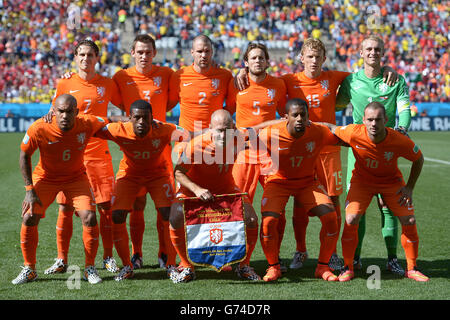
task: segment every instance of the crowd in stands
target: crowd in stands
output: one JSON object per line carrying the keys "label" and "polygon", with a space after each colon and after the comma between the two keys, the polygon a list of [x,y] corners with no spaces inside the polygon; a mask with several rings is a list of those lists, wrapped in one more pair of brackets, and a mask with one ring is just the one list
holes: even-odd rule
{"label": "crowd in stands", "polygon": [[[234,48],[230,54],[224,55],[224,44],[231,39],[241,39],[249,41],[269,41],[282,40],[290,42],[283,59],[273,59],[269,72],[276,77],[285,73],[302,71],[302,67],[297,57],[304,39],[308,37],[316,37],[329,44],[328,58],[335,69],[347,71],[357,71],[363,65],[359,55],[359,44],[366,33],[376,33],[384,39],[386,48],[385,63],[391,66],[407,79],[412,102],[449,102],[450,90],[449,59],[449,25],[450,1],[410,0],[379,0],[376,7],[373,1],[325,0],[307,1],[221,1],[217,0],[153,1],[134,0],[130,1],[88,0],[71,2],[80,9],[80,24],[73,30],[67,27],[69,1],[33,0],[22,2],[0,0],[0,102],[50,102],[58,78],[67,71],[73,70],[73,49],[76,42],[89,36],[102,48],[98,73],[111,77],[118,69],[131,65],[130,49],[120,46],[125,32],[148,33],[158,39],[166,37],[178,37],[178,54],[174,60],[161,62],[176,69],[192,62],[188,57],[183,57],[182,50],[189,48],[191,39],[200,33],[208,34],[215,42],[219,63],[235,72],[241,66],[242,54],[245,48]],[[125,29],[126,22],[131,24],[133,28]]]}

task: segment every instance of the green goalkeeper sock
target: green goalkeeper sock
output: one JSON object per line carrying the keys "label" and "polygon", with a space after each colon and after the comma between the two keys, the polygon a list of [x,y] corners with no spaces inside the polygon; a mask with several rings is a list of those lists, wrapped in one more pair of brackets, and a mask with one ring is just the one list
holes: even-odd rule
{"label": "green goalkeeper sock", "polygon": [[384,207],[381,211],[381,215],[382,233],[385,243],[387,251],[388,257],[389,259],[398,257],[397,256],[398,230],[398,220],[388,208]]}

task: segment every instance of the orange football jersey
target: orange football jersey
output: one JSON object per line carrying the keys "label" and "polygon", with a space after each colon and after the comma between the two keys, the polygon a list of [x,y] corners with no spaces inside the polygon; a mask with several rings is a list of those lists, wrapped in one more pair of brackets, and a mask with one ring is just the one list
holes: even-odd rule
{"label": "orange football jersey", "polygon": [[130,68],[118,71],[113,77],[119,89],[122,98],[125,111],[129,115],[130,106],[134,101],[142,99],[148,101],[152,106],[153,118],[165,122],[166,118],[170,77],[174,72],[171,68],[162,66],[153,65],[151,71],[147,74],[143,74],[137,71],[135,66]]}
{"label": "orange football jersey", "polygon": [[[270,164],[272,167],[271,171],[267,173],[266,183],[273,180],[283,180],[283,183],[293,183],[300,186],[309,186],[314,182],[316,161],[321,150],[324,146],[337,144],[339,140],[331,132],[327,127],[319,124],[312,123],[307,128],[303,136],[297,139],[291,136],[287,130],[287,122],[283,122],[268,127],[259,132],[259,137],[261,141],[260,145],[266,145],[267,151],[266,156],[270,157]],[[265,163],[264,168],[266,171],[269,165],[263,158],[261,161]],[[260,146],[260,153],[262,151]]]}
{"label": "orange football jersey", "polygon": [[[320,77],[312,79],[307,77],[303,71],[295,74],[287,74],[282,76],[282,78],[285,82],[289,99],[294,98],[299,98],[306,101],[309,107],[309,117],[311,121],[321,122],[336,123],[335,109],[337,92],[338,87],[342,82],[350,73],[338,71],[322,71]],[[322,152],[326,152],[339,151],[341,147],[337,146],[328,146],[323,149]]]}
{"label": "orange football jersey", "polygon": [[175,72],[172,76],[170,82],[169,101],[179,101],[180,105],[180,110],[179,125],[185,129],[194,132],[194,122],[199,122],[199,124],[195,129],[200,130],[208,127],[210,122],[210,118],[213,112],[224,107],[224,103],[226,99],[228,91],[228,86],[233,77],[230,71],[222,68],[216,68],[212,67],[206,74],[201,74],[195,71],[192,64]]}
{"label": "orange football jersey", "polygon": [[[195,183],[202,187],[207,189],[214,193],[220,192],[224,186],[235,185],[232,173],[233,166],[237,158],[238,153],[244,149],[244,143],[245,137],[236,137],[231,147],[217,150],[212,138],[211,132],[207,132],[197,136],[189,142],[185,146],[181,157],[178,164],[187,171],[186,175]],[[236,130],[236,135],[242,135],[241,131]]]}
{"label": "orange football jersey", "polygon": [[77,116],[74,126],[71,130],[65,132],[61,131],[56,123],[55,116],[50,124],[41,119],[35,121],[29,128],[21,144],[21,149],[31,156],[38,148],[40,152],[39,161],[33,172],[33,176],[56,182],[69,182],[78,179],[80,175],[85,174],[84,157],[85,150],[91,137],[106,124],[105,120],[100,117],[96,117],[89,115]]}
{"label": "orange football jersey", "polygon": [[[77,101],[77,106],[81,114],[86,114],[103,117],[107,117],[108,104],[111,103],[118,107],[122,107],[122,100],[116,84],[112,79],[96,74],[94,78],[88,81],[83,80],[78,74],[74,74],[70,79],[59,79],[53,103],[57,97],[63,94],[69,94],[75,97]],[[111,159],[107,142],[103,140],[93,137],[90,141],[86,149],[85,160],[96,160]]]}
{"label": "orange football jersey", "polygon": [[[276,111],[280,115],[285,115],[286,93],[286,87],[283,80],[269,75],[267,75],[265,79],[259,83],[254,82],[249,78],[250,86],[244,90],[240,91],[234,87],[234,81],[230,81],[229,88],[229,93],[227,99],[227,106],[235,106],[236,118],[236,124],[238,128],[249,127],[259,124],[263,122],[276,119]],[[235,110],[229,110],[233,113]]]}
{"label": "orange football jersey", "polygon": [[416,161],[422,154],[418,146],[408,137],[390,128],[386,128],[387,132],[386,138],[381,142],[376,144],[369,139],[366,127],[362,124],[352,124],[345,126],[338,126],[335,131],[335,135],[351,146],[356,159],[355,166],[352,172],[352,183],[355,179],[366,184],[375,184],[388,185],[398,183],[403,179],[397,163],[399,157],[403,157],[411,161]]}
{"label": "orange football jersey", "polygon": [[117,122],[108,124],[105,128],[111,135],[114,142],[118,144],[124,155],[120,163],[117,175],[132,175],[140,177],[147,177],[158,178],[162,176],[167,176],[166,164],[166,160],[164,156],[163,151],[168,144],[172,141],[172,133],[178,129],[176,125],[168,123],[160,123],[158,128],[151,128],[145,137],[139,137],[135,135],[132,122]]}

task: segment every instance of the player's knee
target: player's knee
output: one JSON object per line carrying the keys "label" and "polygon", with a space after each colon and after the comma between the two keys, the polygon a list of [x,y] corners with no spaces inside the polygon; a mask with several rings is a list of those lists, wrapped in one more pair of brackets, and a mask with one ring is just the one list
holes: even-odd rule
{"label": "player's knee", "polygon": [[144,210],[146,205],[146,196],[136,197],[134,204],[133,205],[133,210],[140,211],[140,210]]}
{"label": "player's knee", "polygon": [[123,210],[114,210],[112,213],[112,220],[114,224],[120,224],[125,223],[126,219],[126,216],[127,212]]}
{"label": "player's knee", "polygon": [[244,204],[245,216],[246,217],[245,222],[246,226],[250,228],[258,228],[258,218],[255,211],[251,205],[249,204]]}
{"label": "player's knee", "polygon": [[82,221],[82,224],[85,226],[91,227],[97,225],[96,215],[95,211],[80,211],[79,214]]}
{"label": "player's knee", "polygon": [[182,227],[184,222],[183,213],[183,209],[180,203],[174,203],[171,207],[169,221],[172,228],[177,229]]}
{"label": "player's knee", "polygon": [[62,212],[74,212],[74,207],[70,205],[64,204],[59,204],[59,210]]}
{"label": "player's knee", "polygon": [[168,221],[170,217],[170,207],[161,207],[163,208],[158,208],[157,210],[158,212],[161,216],[164,221]]}
{"label": "player's knee", "polygon": [[400,217],[400,221],[402,225],[412,225],[416,224],[416,221],[415,216],[411,215],[412,216],[408,216]]}
{"label": "player's knee", "polygon": [[108,202],[105,202],[97,204],[97,206],[99,209],[100,210],[110,210],[111,208],[111,204],[108,200]]}
{"label": "player's knee", "polygon": [[40,215],[36,215],[36,214],[31,215],[28,213],[24,215],[22,221],[23,225],[28,226],[34,226],[38,225],[38,224],[40,220]]}
{"label": "player's knee", "polygon": [[350,225],[355,225],[359,224],[359,221],[361,217],[361,215],[353,214],[347,214],[346,217],[346,223]]}

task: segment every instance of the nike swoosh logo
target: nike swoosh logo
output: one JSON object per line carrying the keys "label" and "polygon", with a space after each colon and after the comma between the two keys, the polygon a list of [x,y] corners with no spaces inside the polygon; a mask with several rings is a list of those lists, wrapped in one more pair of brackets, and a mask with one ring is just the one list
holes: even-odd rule
{"label": "nike swoosh logo", "polygon": [[183,86],[189,86],[193,84],[194,83],[183,83]]}
{"label": "nike swoosh logo", "polygon": [[294,88],[302,88],[306,86],[304,86],[294,86]]}
{"label": "nike swoosh logo", "polygon": [[70,90],[70,92],[69,90],[70,94],[75,93],[81,90]]}
{"label": "nike swoosh logo", "polygon": [[329,234],[331,233],[327,233],[328,238],[329,237],[333,236],[337,234],[337,232],[333,233]]}
{"label": "nike swoosh logo", "polygon": [[414,209],[414,207],[408,207],[407,209],[410,211]]}
{"label": "nike swoosh logo", "polygon": [[337,187],[335,188],[336,190],[337,191],[342,189],[342,186]]}
{"label": "nike swoosh logo", "polygon": [[48,141],[48,143],[49,145],[54,144],[59,142],[61,141]]}
{"label": "nike swoosh logo", "polygon": [[356,148],[359,149],[365,150],[367,149],[358,145],[356,145]]}
{"label": "nike swoosh logo", "polygon": [[242,95],[249,93],[246,91],[244,92],[240,92],[237,94]]}
{"label": "nike swoosh logo", "polygon": [[288,150],[290,148],[280,148],[279,146],[278,150],[280,151],[284,150]]}
{"label": "nike swoosh logo", "polygon": [[129,82],[127,82],[127,85],[130,85],[136,83],[133,81]]}

